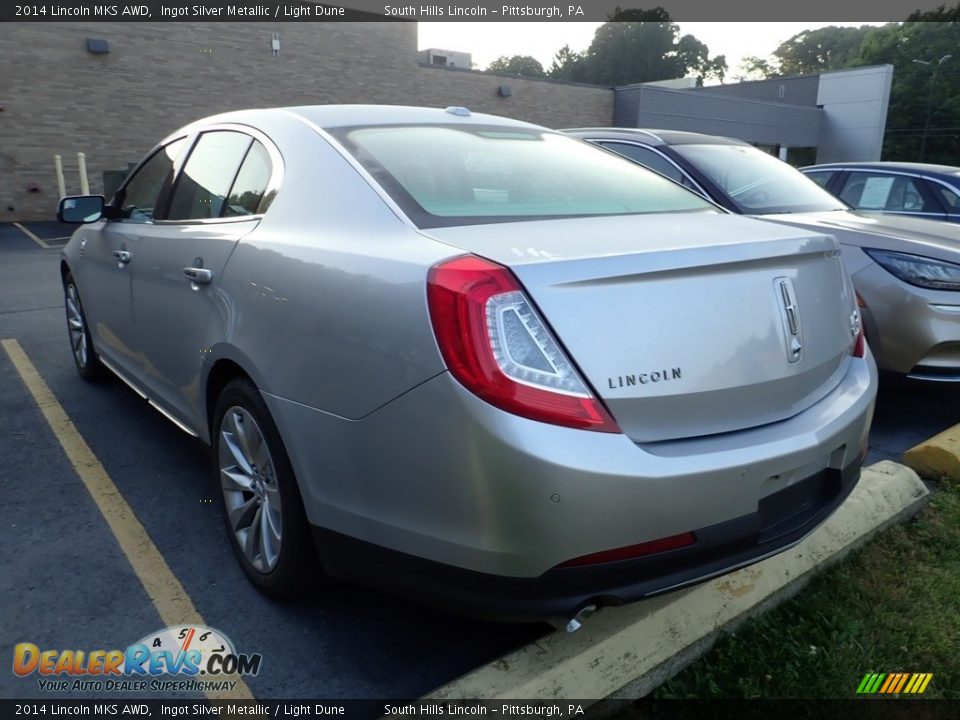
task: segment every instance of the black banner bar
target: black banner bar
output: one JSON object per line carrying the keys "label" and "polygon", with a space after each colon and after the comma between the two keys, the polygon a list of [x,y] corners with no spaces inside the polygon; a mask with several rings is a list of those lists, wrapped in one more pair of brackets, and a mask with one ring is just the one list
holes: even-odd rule
{"label": "black banner bar", "polygon": [[0,22],[71,22],[82,21],[115,22],[290,22],[323,21],[512,22],[535,21],[563,22],[606,21],[615,18],[618,11],[661,7],[667,10],[674,21],[804,21],[850,23],[870,21],[903,21],[911,12],[936,10],[943,0],[847,0],[843,4],[830,0],[807,0],[803,2],[771,2],[767,0],[729,0],[723,3],[688,0],[350,0],[349,7],[303,0],[132,0],[126,2],[83,0],[38,0],[34,2],[4,0],[0,5]]}
{"label": "black banner bar", "polygon": [[0,718],[71,718],[75,717],[122,718],[148,717],[154,720],[165,718],[333,718],[360,720],[416,718],[434,720],[477,719],[535,720],[541,718],[572,720],[680,720],[706,718],[714,720],[768,720],[779,718],[826,720],[865,718],[884,720],[953,720],[960,714],[960,701],[879,699],[875,697],[853,700],[765,700],[751,701],[715,700],[546,700],[540,699],[518,700],[327,700],[303,699],[237,701],[130,699],[79,700],[61,699],[0,700]]}

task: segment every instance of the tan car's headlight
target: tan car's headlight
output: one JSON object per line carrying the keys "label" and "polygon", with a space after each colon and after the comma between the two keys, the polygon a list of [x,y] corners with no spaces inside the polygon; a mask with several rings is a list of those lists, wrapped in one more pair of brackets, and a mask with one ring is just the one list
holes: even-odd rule
{"label": "tan car's headlight", "polygon": [[960,265],[916,255],[875,249],[865,249],[866,253],[883,268],[901,280],[915,286],[938,290],[960,290]]}

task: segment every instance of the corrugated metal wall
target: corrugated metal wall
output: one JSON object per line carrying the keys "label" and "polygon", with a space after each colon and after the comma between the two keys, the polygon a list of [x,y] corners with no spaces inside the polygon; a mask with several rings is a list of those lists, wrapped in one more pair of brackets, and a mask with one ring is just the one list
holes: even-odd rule
{"label": "corrugated metal wall", "polygon": [[734,137],[751,143],[797,147],[809,147],[818,145],[823,111],[815,107],[734,97],[699,90],[673,90],[642,85],[615,88],[614,123],[621,127],[638,127],[682,130]]}

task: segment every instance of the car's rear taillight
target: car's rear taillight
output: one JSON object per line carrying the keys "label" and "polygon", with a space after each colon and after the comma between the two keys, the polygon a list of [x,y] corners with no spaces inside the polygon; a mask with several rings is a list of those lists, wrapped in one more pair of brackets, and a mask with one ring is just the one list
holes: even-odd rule
{"label": "car's rear taillight", "polygon": [[851,352],[852,357],[863,358],[865,354],[865,336],[863,327],[862,316],[859,309],[855,309],[850,317],[851,332],[855,337]]}
{"label": "car's rear taillight", "polygon": [[620,429],[605,408],[589,389],[526,295],[521,285],[507,268],[474,256],[463,256],[438,264],[431,269],[428,280],[427,297],[433,327],[440,350],[451,373],[470,391],[495,406],[517,415],[548,423],[603,432],[619,433]]}

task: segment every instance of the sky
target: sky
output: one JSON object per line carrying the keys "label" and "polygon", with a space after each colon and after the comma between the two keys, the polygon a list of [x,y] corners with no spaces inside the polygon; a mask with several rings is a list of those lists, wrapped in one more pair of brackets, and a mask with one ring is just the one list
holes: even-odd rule
{"label": "sky", "polygon": [[[572,50],[581,51],[587,48],[599,23],[553,22],[497,22],[489,23],[467,22],[420,22],[419,27],[419,49],[434,48],[470,52],[476,68],[483,69],[493,60],[502,55],[533,55],[546,69],[551,65],[554,53],[565,44],[569,44]],[[865,24],[879,25],[883,23],[848,23],[770,22],[742,23],[678,22],[682,34],[692,34],[707,45],[712,56],[721,54],[726,55],[729,77],[738,74],[742,58],[746,56],[768,57],[781,43],[799,32],[832,24],[858,25]]]}

